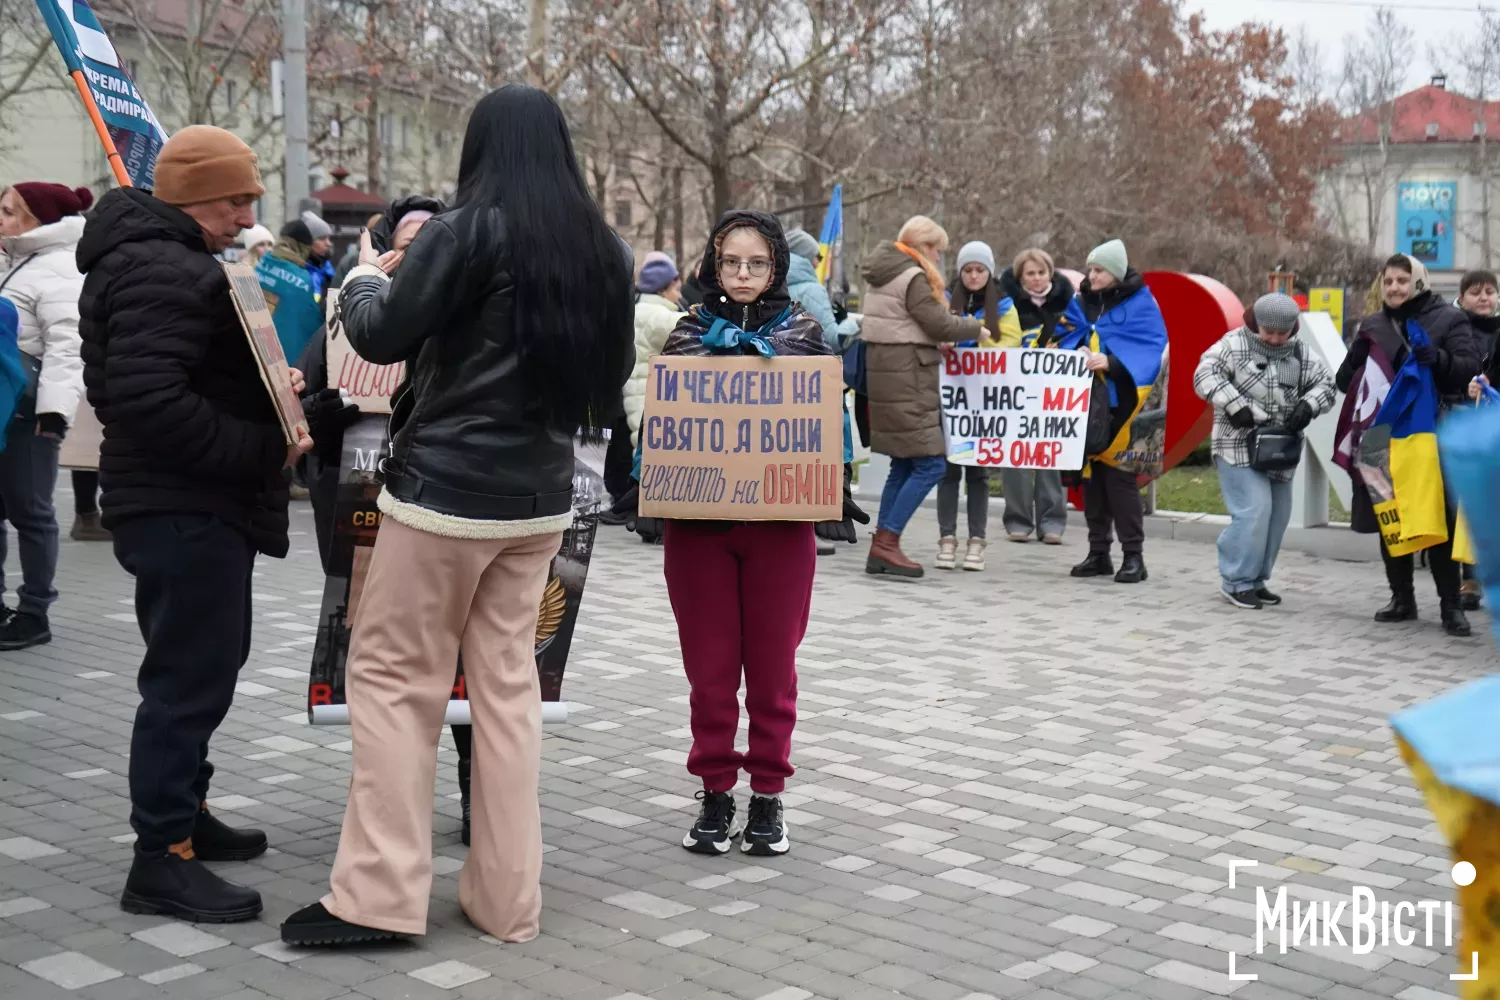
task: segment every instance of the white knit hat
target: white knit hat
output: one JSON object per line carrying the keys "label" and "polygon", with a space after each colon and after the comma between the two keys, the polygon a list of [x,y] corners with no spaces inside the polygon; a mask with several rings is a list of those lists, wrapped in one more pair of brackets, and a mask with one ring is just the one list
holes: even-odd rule
{"label": "white knit hat", "polygon": [[275,238],[269,229],[264,226],[257,224],[241,231],[240,242],[247,251],[261,244],[274,245]]}
{"label": "white knit hat", "polygon": [[993,277],[996,273],[996,268],[994,255],[990,246],[982,241],[972,241],[963,245],[957,254],[957,267],[960,272],[966,264],[975,263],[980,264],[986,268]]}

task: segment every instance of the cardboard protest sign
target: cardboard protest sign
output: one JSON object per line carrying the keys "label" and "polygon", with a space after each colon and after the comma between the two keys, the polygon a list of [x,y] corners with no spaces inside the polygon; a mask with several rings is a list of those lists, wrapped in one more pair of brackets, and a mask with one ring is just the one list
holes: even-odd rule
{"label": "cardboard protest sign", "polygon": [[947,460],[957,465],[1038,469],[1081,469],[1093,375],[1085,369],[1086,354],[1055,349],[991,348],[956,348],[946,355],[940,377],[941,419],[947,447]]}
{"label": "cardboard protest sign", "polygon": [[[391,412],[392,399],[405,377],[406,365],[400,362],[393,365],[379,365],[364,360],[354,350],[343,330],[342,324],[331,318],[326,327],[326,349],[325,353],[328,387],[346,391],[348,398],[357,404],[361,412],[387,414]],[[338,289],[331,289],[326,294],[329,301],[327,316],[335,317]]]}
{"label": "cardboard protest sign", "polygon": [[59,455],[59,468],[75,470],[98,470],[100,463],[100,453],[103,437],[101,424],[91,405],[85,399],[80,401],[74,420],[62,442]]}
{"label": "cardboard protest sign", "polygon": [[249,264],[226,262],[222,265],[228,278],[231,294],[264,383],[276,407],[288,443],[296,441],[298,429],[307,430],[307,424],[300,400],[292,388],[289,363],[284,355],[255,270]]}
{"label": "cardboard protest sign", "polygon": [[[386,418],[375,413],[361,418],[345,431],[327,572],[309,676],[308,707],[310,722],[319,725],[347,724],[346,663],[352,631],[383,514],[377,506],[383,479],[379,461],[389,453]],[[557,703],[592,554],[599,510],[607,495],[600,472],[577,457],[573,482],[573,520],[552,563],[540,603],[535,650],[543,703]],[[462,660],[455,664],[455,680],[445,719],[452,724],[470,722]],[[544,706],[544,721],[558,717]]]}
{"label": "cardboard protest sign", "polygon": [[684,519],[827,521],[843,517],[842,366],[837,357],[656,357],[651,358],[640,437],[642,450],[639,511],[642,516]]}

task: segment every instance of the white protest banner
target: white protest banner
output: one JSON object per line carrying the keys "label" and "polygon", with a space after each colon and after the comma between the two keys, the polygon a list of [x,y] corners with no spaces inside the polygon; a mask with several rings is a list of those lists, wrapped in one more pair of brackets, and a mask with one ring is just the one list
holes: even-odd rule
{"label": "white protest banner", "polygon": [[639,512],[642,516],[686,519],[823,521],[843,518],[842,365],[837,357],[689,357],[659,356],[651,358],[640,438],[642,445]]}
{"label": "white protest banner", "polygon": [[1041,469],[1080,469],[1085,462],[1083,452],[1093,375],[1085,368],[1085,353],[1055,349],[991,348],[956,348],[946,354],[940,378],[942,421],[949,461],[957,465]]}

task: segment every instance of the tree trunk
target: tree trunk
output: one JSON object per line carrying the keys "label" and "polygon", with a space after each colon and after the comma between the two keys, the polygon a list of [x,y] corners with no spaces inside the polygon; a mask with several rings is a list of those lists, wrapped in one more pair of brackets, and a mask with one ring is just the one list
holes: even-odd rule
{"label": "tree trunk", "polygon": [[671,189],[673,238],[674,252],[679,269],[684,274],[688,273],[684,256],[684,216],[682,196],[682,174],[683,168],[679,165],[672,169]]}
{"label": "tree trunk", "polygon": [[537,88],[546,89],[546,42],[547,20],[547,0],[529,0],[528,38],[526,55],[528,84]]}
{"label": "tree trunk", "polygon": [[[378,72],[372,65],[367,71],[366,116],[365,124],[366,138],[366,186],[368,193],[379,195],[381,191],[381,153],[382,137],[380,133],[380,112]],[[366,44],[367,55],[373,62],[375,49],[376,5],[367,6]]]}
{"label": "tree trunk", "polygon": [[[817,204],[825,195],[826,183],[818,156],[822,153],[824,98],[824,77],[821,72],[810,75],[804,110],[804,130],[800,201],[807,206]],[[809,0],[808,7],[813,45],[822,43],[825,0]],[[815,208],[809,207],[802,211],[804,229],[816,233],[821,222]]]}

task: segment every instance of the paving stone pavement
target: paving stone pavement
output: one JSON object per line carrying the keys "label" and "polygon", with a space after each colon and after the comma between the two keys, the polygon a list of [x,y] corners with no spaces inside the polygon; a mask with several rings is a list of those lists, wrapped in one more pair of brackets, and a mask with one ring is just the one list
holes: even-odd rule
{"label": "paving stone pavement", "polygon": [[[602,1000],[877,1000],[1288,998],[1432,1000],[1453,995],[1454,948],[1392,945],[1362,956],[1335,945],[1253,955],[1254,887],[1285,887],[1296,900],[1344,899],[1359,884],[1390,900],[1452,899],[1448,855],[1391,745],[1388,714],[1482,673],[1495,661],[1490,639],[1447,640],[1430,597],[1420,624],[1378,628],[1369,617],[1384,595],[1379,568],[1286,555],[1277,581],[1287,605],[1253,614],[1220,604],[1210,545],[1152,541],[1150,582],[1136,588],[1066,577],[1084,542],[1075,530],[1062,549],[997,543],[987,573],[932,574],[919,584],[866,578],[859,547],[822,560],[801,663],[801,712],[787,802],[795,849],[786,858],[696,857],[677,846],[695,804],[686,772],[687,698],[657,549],[618,529],[602,529],[564,688],[573,720],[546,733],[542,783],[545,907],[540,938],[525,945],[499,945],[468,924],[455,902],[462,858],[451,742],[440,755],[430,933],[414,944],[329,954],[286,949],[276,938],[279,921],[323,892],[337,840],[350,764],[348,731],[305,724],[305,674],[321,587],[307,505],[294,505],[292,558],[258,564],[255,645],[231,714],[214,741],[217,810],[270,832],[272,853],[223,872],[262,891],[267,912],[253,924],[196,926],[122,913],[116,903],[131,852],[125,774],[139,647],[129,584],[105,545],[64,542],[52,645],[0,656],[0,996],[11,1000],[171,998],[315,1000],[437,997]],[[908,551],[930,558],[935,533],[927,510],[908,534]],[[1229,980],[1226,951],[1235,950],[1252,981]],[[1227,859],[1257,860],[1227,888]]]}

